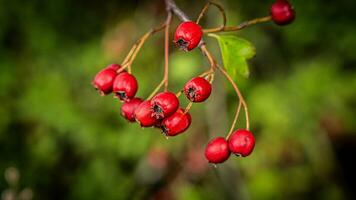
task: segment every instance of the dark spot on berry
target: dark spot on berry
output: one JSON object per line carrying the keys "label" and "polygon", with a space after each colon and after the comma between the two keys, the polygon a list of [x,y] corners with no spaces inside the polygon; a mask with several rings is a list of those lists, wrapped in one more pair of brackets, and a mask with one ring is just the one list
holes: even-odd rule
{"label": "dark spot on berry", "polygon": [[164,133],[167,137],[169,130],[166,126],[163,125],[159,128],[161,128],[163,135]]}
{"label": "dark spot on berry", "polygon": [[187,93],[189,100],[194,102],[196,97],[196,91],[195,93],[196,89],[192,87],[191,86],[188,90],[188,95]]}
{"label": "dark spot on berry", "polygon": [[157,119],[163,119],[164,117],[163,110],[159,105],[155,104],[154,104],[152,108],[153,109],[153,113],[152,115]]}
{"label": "dark spot on berry", "polygon": [[181,49],[186,51],[188,46],[189,46],[189,42],[184,41],[186,40],[180,39],[176,41],[176,45]]}
{"label": "dark spot on berry", "polygon": [[119,91],[115,93],[117,97],[121,100],[123,100],[127,99],[126,93],[121,91]]}

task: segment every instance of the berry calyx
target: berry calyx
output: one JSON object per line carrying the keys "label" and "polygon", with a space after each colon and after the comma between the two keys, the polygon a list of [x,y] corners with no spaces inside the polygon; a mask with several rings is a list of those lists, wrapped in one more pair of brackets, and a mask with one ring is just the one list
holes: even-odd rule
{"label": "berry calyx", "polygon": [[137,122],[142,126],[140,127],[150,127],[155,125],[159,122],[158,121],[153,115],[153,110],[151,109],[151,105],[150,101],[144,101],[136,108],[135,113],[135,118]]}
{"label": "berry calyx", "polygon": [[153,111],[153,117],[155,117],[157,119],[162,119],[171,115],[179,108],[179,101],[175,94],[170,92],[161,92],[152,98],[151,103],[151,107]]}
{"label": "berry calyx", "polygon": [[97,89],[102,96],[106,95],[112,92],[113,88],[113,84],[114,80],[117,75],[116,71],[121,67],[120,65],[116,64],[111,64],[103,69],[97,73],[92,83],[96,90]]}
{"label": "berry calyx", "polygon": [[210,83],[205,78],[199,77],[195,77],[186,83],[184,87],[184,93],[185,95],[190,101],[195,102],[202,102],[204,101],[210,96],[212,88]]}
{"label": "berry calyx", "polygon": [[205,151],[205,156],[207,160],[211,163],[218,164],[216,163],[221,163],[225,161],[229,158],[230,154],[230,151],[228,146],[228,142],[222,137],[218,137],[213,139],[207,144]]}
{"label": "berry calyx", "polygon": [[177,28],[174,37],[174,43],[181,49],[185,51],[190,51],[199,45],[200,42],[202,38],[203,33],[201,27],[197,24],[191,21],[187,21],[180,24]]}
{"label": "berry calyx", "polygon": [[245,157],[251,154],[254,148],[255,144],[255,139],[253,135],[250,131],[242,129],[234,132],[233,132],[228,141],[230,151],[236,155],[240,156]]}
{"label": "berry calyx", "polygon": [[183,132],[188,129],[191,123],[191,115],[187,112],[188,113],[184,113],[184,109],[180,108],[175,113],[168,117],[163,120],[161,124],[161,128],[163,132],[166,136],[175,136]]}
{"label": "berry calyx", "polygon": [[143,100],[139,98],[134,98],[130,100],[123,103],[121,107],[121,115],[125,118],[130,122],[135,122],[135,111],[139,105],[143,102]]}
{"label": "berry calyx", "polygon": [[272,19],[276,24],[281,25],[286,25],[292,22],[295,18],[295,12],[293,8],[290,3],[286,0],[277,0],[271,7],[270,12]]}
{"label": "berry calyx", "polygon": [[126,101],[134,97],[138,89],[138,84],[136,78],[132,75],[126,72],[123,72],[121,73],[115,77],[113,84],[113,91],[118,98],[123,101]]}

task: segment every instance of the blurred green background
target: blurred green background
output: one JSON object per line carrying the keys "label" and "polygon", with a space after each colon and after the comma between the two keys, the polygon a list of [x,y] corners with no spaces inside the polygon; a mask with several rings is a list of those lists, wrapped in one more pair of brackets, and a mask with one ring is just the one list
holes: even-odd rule
{"label": "blurred green background", "polygon": [[[122,1],[116,0],[99,1],[69,0],[47,1],[43,0],[11,1],[0,0],[0,174],[1,200],[60,199],[181,199],[187,200],[234,199],[248,200],[259,199],[354,199],[356,136],[356,53],[355,1],[351,0],[325,2],[321,0],[310,1],[304,0],[292,1],[297,13],[296,21],[292,25],[280,27],[269,22],[233,33],[250,41],[256,46],[257,56],[250,61],[251,75],[249,79],[240,78],[238,84],[247,100],[251,113],[251,126],[257,140],[255,151],[250,157],[242,158],[231,156],[229,160],[216,168],[206,163],[203,150],[210,137],[227,134],[237,102],[230,85],[218,74],[214,83],[213,94],[206,103],[194,105],[191,111],[194,123],[186,133],[168,140],[155,129],[142,129],[136,124],[128,124],[120,115],[120,102],[110,96],[100,97],[91,85],[91,80],[100,69],[113,62],[120,63],[134,41],[152,27],[166,19],[163,0]],[[133,71],[141,85],[137,96],[147,97],[163,75],[163,34],[159,33],[150,39],[144,46],[133,66]],[[208,64],[197,49],[189,54],[175,50],[171,43],[170,90],[177,91],[192,77],[208,68]],[[249,19],[265,16],[273,0],[266,1],[216,0],[226,8],[229,26]],[[177,0],[177,4],[192,18],[196,18],[205,1]],[[203,28],[216,26],[222,21],[216,9],[212,8],[202,22]],[[206,43],[221,63],[219,49],[215,40],[205,37]],[[179,22],[176,18],[170,35]],[[188,102],[181,98],[183,106]],[[243,121],[237,125],[243,128]]]}

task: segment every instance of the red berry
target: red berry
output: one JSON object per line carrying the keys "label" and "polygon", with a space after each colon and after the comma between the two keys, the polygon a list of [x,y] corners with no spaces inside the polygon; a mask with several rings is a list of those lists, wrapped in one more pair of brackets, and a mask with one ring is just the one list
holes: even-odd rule
{"label": "red berry", "polygon": [[189,51],[193,49],[198,46],[201,40],[203,33],[201,27],[197,24],[193,22],[189,21],[180,24],[177,28],[174,37],[174,43],[181,49],[185,51]]}
{"label": "red berry", "polygon": [[112,69],[116,71],[120,69],[122,67],[118,64],[111,64],[106,67],[107,68]]}
{"label": "red berry", "polygon": [[285,25],[291,23],[295,18],[295,12],[293,8],[290,3],[286,0],[277,0],[271,7],[270,12],[272,19],[276,24],[281,25]]}
{"label": "red berry", "polygon": [[229,158],[230,154],[230,151],[228,146],[228,142],[222,137],[217,137],[210,141],[206,147],[205,152],[205,156],[207,160],[211,163],[215,163],[215,164],[224,162],[225,161]]}
{"label": "red berry", "polygon": [[161,124],[161,128],[163,132],[164,133],[168,136],[174,136],[179,134],[185,131],[190,126],[191,122],[191,115],[187,112],[188,113],[184,113],[184,110],[180,108],[172,115],[164,119]]}
{"label": "red berry", "polygon": [[141,127],[149,127],[153,126],[158,123],[158,121],[153,115],[153,110],[152,110],[150,101],[144,101],[136,108],[135,113],[135,119],[140,123]]}
{"label": "red berry", "polygon": [[138,89],[138,84],[136,78],[132,75],[126,72],[123,72],[116,76],[113,85],[113,90],[116,96],[121,100],[125,101],[134,97]]}
{"label": "red berry", "polygon": [[205,79],[201,77],[196,77],[188,81],[184,87],[184,92],[186,96],[190,101],[195,102],[202,102],[204,101],[210,96],[212,88],[210,83]]}
{"label": "red berry", "polygon": [[134,98],[130,100],[123,103],[121,107],[121,115],[127,119],[128,121],[133,122],[135,121],[135,111],[138,106],[143,102],[143,100],[139,98]]}
{"label": "red berry", "polygon": [[152,98],[151,103],[152,108],[153,112],[153,116],[157,119],[162,119],[171,115],[179,108],[179,101],[175,94],[170,92],[161,92]]}
{"label": "red berry", "polygon": [[111,93],[113,89],[113,84],[114,80],[117,75],[116,71],[121,67],[120,65],[116,64],[111,64],[103,69],[98,73],[96,75],[92,83],[97,90],[99,91],[101,95],[105,95]]}
{"label": "red berry", "polygon": [[252,133],[246,130],[237,130],[231,135],[228,142],[229,142],[229,148],[231,152],[239,156],[245,157],[246,156],[250,155],[254,148],[255,144],[255,139]]}

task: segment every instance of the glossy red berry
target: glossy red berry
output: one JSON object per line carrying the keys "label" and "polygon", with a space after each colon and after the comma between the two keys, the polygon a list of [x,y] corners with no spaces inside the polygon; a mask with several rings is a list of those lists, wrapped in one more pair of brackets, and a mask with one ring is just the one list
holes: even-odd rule
{"label": "glossy red berry", "polygon": [[111,64],[103,69],[98,73],[96,75],[93,81],[92,82],[93,86],[99,91],[101,95],[105,95],[111,93],[113,89],[113,84],[114,80],[117,75],[116,71],[121,67],[120,65],[116,64]]}
{"label": "glossy red berry", "polygon": [[121,107],[121,115],[129,121],[131,122],[135,122],[135,111],[138,106],[143,102],[143,100],[139,98],[134,98],[130,100],[123,103]]}
{"label": "glossy red berry", "polygon": [[245,130],[241,129],[243,130],[238,130],[233,133],[232,134],[229,139],[228,141],[229,143],[229,148],[231,152],[239,156],[245,157],[246,156],[250,155],[254,148],[255,144],[255,139],[253,135],[250,131]]}
{"label": "glossy red berry", "polygon": [[117,97],[121,100],[126,101],[134,97],[138,89],[138,84],[136,78],[132,75],[126,72],[123,72],[121,73],[115,77],[113,84],[113,91]]}
{"label": "glossy red berry", "polygon": [[152,110],[150,101],[144,101],[136,108],[135,113],[135,118],[138,123],[142,126],[140,127],[150,127],[155,125],[159,122],[158,121],[153,115],[153,110]]}
{"label": "glossy red berry", "polygon": [[199,77],[195,77],[186,83],[184,87],[184,93],[185,95],[190,101],[195,102],[202,102],[204,101],[210,96],[212,88],[210,83],[205,78]]}
{"label": "glossy red berry", "polygon": [[161,124],[161,128],[163,132],[166,136],[174,136],[179,134],[183,132],[188,129],[191,123],[191,115],[187,112],[188,113],[184,113],[184,110],[180,108],[175,113],[168,117],[164,119],[163,120]]}
{"label": "glossy red berry", "polygon": [[162,119],[171,115],[179,108],[179,101],[175,94],[170,92],[161,92],[152,98],[151,102],[151,106],[153,111],[153,116],[157,119]]}
{"label": "glossy red berry", "polygon": [[276,24],[281,25],[285,25],[291,23],[295,18],[295,12],[293,8],[290,3],[286,0],[277,0],[271,7],[270,12],[272,19]]}
{"label": "glossy red berry", "polygon": [[181,49],[185,51],[189,51],[197,47],[201,40],[203,33],[201,27],[197,24],[191,21],[187,21],[180,24],[177,28],[174,37],[174,43]]}
{"label": "glossy red berry", "polygon": [[225,161],[229,158],[230,154],[230,151],[228,146],[228,142],[222,137],[218,137],[213,139],[207,144],[205,151],[205,156],[207,160],[211,163],[218,164],[216,163],[221,163]]}

